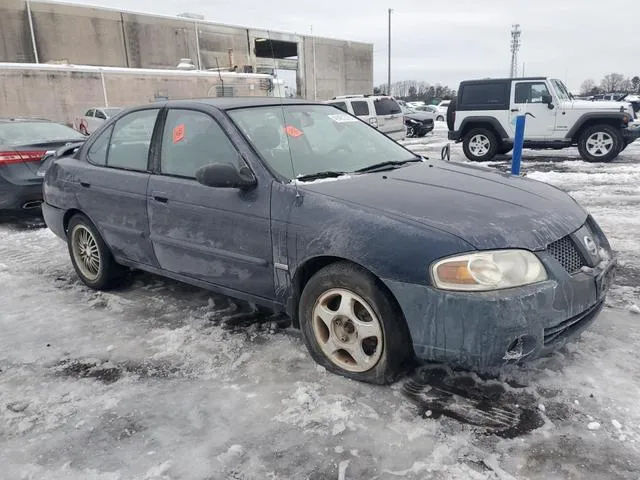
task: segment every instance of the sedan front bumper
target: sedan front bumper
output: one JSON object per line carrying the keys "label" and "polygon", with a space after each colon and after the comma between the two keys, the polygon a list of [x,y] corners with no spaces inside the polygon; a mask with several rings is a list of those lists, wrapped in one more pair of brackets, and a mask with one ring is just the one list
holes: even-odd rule
{"label": "sedan front bumper", "polygon": [[397,300],[406,319],[416,357],[421,360],[442,362],[487,373],[507,363],[540,357],[563,346],[589,327],[601,310],[615,272],[616,263],[614,259],[603,260],[596,268],[587,268],[570,275],[549,252],[536,252],[549,274],[549,280],[528,286],[489,292],[459,292],[439,290],[425,285],[410,284],[389,280],[383,280]]}

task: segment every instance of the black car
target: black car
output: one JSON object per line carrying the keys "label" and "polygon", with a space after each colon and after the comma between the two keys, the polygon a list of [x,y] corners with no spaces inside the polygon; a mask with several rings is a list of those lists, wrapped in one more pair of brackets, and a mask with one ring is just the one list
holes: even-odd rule
{"label": "black car", "polygon": [[48,227],[68,243],[71,261],[83,283],[96,290],[116,285],[128,267],[155,273],[255,303],[289,316],[300,329],[312,357],[326,368],[354,379],[383,383],[392,380],[411,360],[444,361],[481,370],[534,357],[559,348],[589,326],[603,307],[616,265],[608,241],[594,219],[567,194],[546,184],[477,167],[419,157],[372,126],[332,106],[270,98],[224,98],[154,103],[124,111],[106,122],[75,153],[54,159],[45,172],[43,212]]}
{"label": "black car", "polygon": [[86,138],[78,132],[64,125],[39,119],[0,118],[0,211],[7,210],[29,210],[39,207],[42,201],[42,176],[37,175],[40,164],[46,154],[52,152],[68,143],[82,141]]}
{"label": "black car", "polygon": [[433,115],[429,113],[416,111],[402,104],[401,106],[404,117],[404,122],[407,129],[407,137],[411,138],[416,137],[423,137],[434,129],[434,124]]}

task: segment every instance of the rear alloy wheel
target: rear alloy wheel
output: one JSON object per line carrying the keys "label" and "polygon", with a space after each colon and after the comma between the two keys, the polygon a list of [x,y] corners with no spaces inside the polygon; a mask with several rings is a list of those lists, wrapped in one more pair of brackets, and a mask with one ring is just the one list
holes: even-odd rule
{"label": "rear alloy wheel", "polygon": [[596,125],[585,129],[580,136],[578,140],[578,147],[581,158],[588,162],[609,162],[615,158],[622,150],[624,145],[624,140],[619,130],[608,125]]}
{"label": "rear alloy wheel", "polygon": [[336,263],[323,268],[312,277],[305,287],[300,300],[299,310],[300,326],[305,343],[311,355],[316,362],[333,372],[356,380],[379,384],[393,382],[406,366],[412,350],[409,336],[403,316],[393,302],[371,274],[359,267],[348,263]]}
{"label": "rear alloy wheel", "polygon": [[481,128],[471,130],[464,138],[463,143],[463,150],[467,158],[472,161],[482,162],[491,160],[497,152],[498,146],[498,142],[495,135],[490,130]]}
{"label": "rear alloy wheel", "polygon": [[94,226],[87,217],[81,214],[77,214],[70,219],[67,234],[68,247],[73,266],[77,274],[86,285],[95,289],[107,289],[115,286],[125,270],[115,262],[107,246],[102,239]]}

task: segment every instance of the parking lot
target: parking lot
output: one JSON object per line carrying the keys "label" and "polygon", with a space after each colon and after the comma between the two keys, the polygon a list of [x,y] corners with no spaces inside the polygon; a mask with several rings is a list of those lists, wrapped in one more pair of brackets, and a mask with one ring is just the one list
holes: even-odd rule
{"label": "parking lot", "polygon": [[[421,368],[388,388],[355,382],[327,373],[310,359],[298,331],[288,327],[287,320],[212,293],[140,272],[132,272],[122,288],[108,293],[92,291],[78,282],[65,245],[36,218],[5,217],[0,224],[0,284],[2,288],[2,328],[0,344],[0,477],[10,479],[395,479],[509,479],[514,478],[637,479],[640,468],[640,373],[636,355],[640,339],[640,270],[639,266],[640,142],[634,142],[611,164],[589,164],[581,161],[576,150],[524,152],[523,169],[527,176],[560,187],[585,206],[601,225],[618,256],[620,269],[603,313],[579,341],[558,352],[523,367],[509,366],[497,380],[465,372],[453,372],[436,365]],[[413,151],[435,159],[447,142],[445,125],[439,121],[434,133],[405,143]],[[507,171],[510,156],[502,156],[483,166]],[[452,145],[451,161],[466,161],[459,145]]]}

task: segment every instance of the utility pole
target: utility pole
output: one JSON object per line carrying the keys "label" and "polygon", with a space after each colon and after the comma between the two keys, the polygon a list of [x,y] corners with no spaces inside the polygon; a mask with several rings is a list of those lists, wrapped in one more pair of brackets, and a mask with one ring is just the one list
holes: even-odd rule
{"label": "utility pole", "polygon": [[511,38],[511,60],[510,77],[514,78],[517,77],[518,69],[518,52],[521,44],[520,39],[521,32],[519,23],[512,25]]}
{"label": "utility pole", "polygon": [[387,95],[391,95],[391,17],[392,9],[389,8],[388,11],[388,76],[387,91]]}

